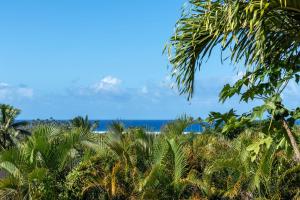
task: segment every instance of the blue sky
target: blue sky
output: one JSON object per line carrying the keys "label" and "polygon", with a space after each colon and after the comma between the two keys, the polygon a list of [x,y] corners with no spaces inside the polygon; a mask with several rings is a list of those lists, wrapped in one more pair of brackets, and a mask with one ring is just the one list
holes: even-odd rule
{"label": "blue sky", "polygon": [[[225,111],[234,106],[239,112],[247,111],[252,105],[239,104],[238,100],[233,100],[223,105],[218,102],[218,92],[225,83],[233,81],[238,75],[239,71],[228,64],[222,65],[219,58],[220,54],[216,51],[209,61],[203,65],[201,72],[197,76],[197,89],[194,99],[188,103],[185,96],[179,96],[176,90],[171,87],[173,83],[169,76],[167,56],[162,54],[163,47],[173,33],[176,20],[180,17],[181,9],[185,1],[181,0],[148,1],[134,0],[125,1],[73,0],[61,0],[41,1],[37,0],[19,1],[12,0],[1,3],[0,10],[0,102],[14,105],[22,110],[21,119],[47,118],[68,119],[78,115],[88,114],[92,119],[171,119],[184,113],[197,117],[205,117],[209,111]],[[294,85],[289,88],[288,96],[298,97],[288,101],[291,106],[299,100],[298,88]]]}

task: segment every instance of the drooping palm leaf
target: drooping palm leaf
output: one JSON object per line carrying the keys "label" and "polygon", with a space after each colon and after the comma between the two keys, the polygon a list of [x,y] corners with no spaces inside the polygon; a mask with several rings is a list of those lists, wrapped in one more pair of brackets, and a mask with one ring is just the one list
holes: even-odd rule
{"label": "drooping palm leaf", "polygon": [[299,64],[299,48],[300,44],[299,40],[300,20],[299,16],[300,12],[300,5],[299,1],[293,0],[253,0],[247,1],[233,0],[218,0],[214,1],[210,0],[190,0],[190,10],[186,12],[177,23],[175,35],[170,39],[169,49],[170,61],[173,67],[173,75],[176,79],[177,84],[181,93],[186,93],[190,99],[194,91],[195,74],[200,67],[205,58],[209,57],[213,50],[221,45],[224,52],[231,51],[230,59],[234,62],[239,62],[244,60],[246,66],[264,67],[266,63],[279,64],[282,59],[289,60],[289,66],[292,68]]}

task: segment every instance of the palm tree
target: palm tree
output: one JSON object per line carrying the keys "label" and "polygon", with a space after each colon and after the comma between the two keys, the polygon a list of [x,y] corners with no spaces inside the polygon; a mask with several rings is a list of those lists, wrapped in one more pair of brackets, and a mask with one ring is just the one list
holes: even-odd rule
{"label": "palm tree", "polygon": [[[251,0],[247,1],[239,0],[190,0],[190,11],[184,14],[177,23],[176,31],[170,42],[169,49],[170,61],[173,66],[173,75],[176,79],[177,84],[181,94],[187,94],[190,99],[194,92],[195,75],[204,60],[210,56],[215,47],[221,47],[222,51],[230,51],[230,58],[232,62],[237,63],[243,60],[248,71],[262,69],[264,78],[270,83],[283,83],[283,90],[287,83],[294,78],[297,83],[299,82],[300,50],[300,42],[299,38],[300,26],[300,2],[296,0]],[[282,117],[282,125],[285,129],[287,135],[294,150],[296,159],[300,162],[300,151],[295,138],[289,127],[287,121]],[[282,68],[283,64],[287,70],[288,77],[272,79],[270,72],[277,71]],[[247,86],[259,83],[262,76],[258,77],[254,77],[255,82],[243,82],[230,96],[236,93],[240,94],[241,88],[243,84]]]}
{"label": "palm tree", "polygon": [[193,118],[186,115],[182,115],[173,121],[170,122],[163,127],[161,131],[164,134],[168,135],[177,136],[181,135],[185,132],[188,127],[197,124],[202,125],[201,122],[202,122],[201,119],[193,119]]}
{"label": "palm tree", "polygon": [[15,122],[15,118],[20,114],[20,110],[13,107],[9,105],[4,104],[0,104],[0,113],[1,111],[0,118],[0,136],[1,134],[0,143],[2,149],[6,149],[11,147],[17,144],[19,139],[23,138],[22,137],[30,135],[30,131],[24,130],[24,125],[25,127],[28,123],[24,121],[19,122]]}
{"label": "palm tree", "polygon": [[121,122],[114,122],[110,125],[108,133],[101,135],[101,145],[99,145],[96,156],[93,157],[79,164],[79,166],[68,176],[66,185],[68,197],[73,199],[86,197],[93,198],[93,196],[107,196],[111,199],[125,199],[137,197],[138,193],[135,188],[138,184],[141,175],[150,168],[151,164],[149,161],[153,151],[153,142],[156,136],[146,133],[143,129],[137,128],[126,129]]}
{"label": "palm tree", "polygon": [[[187,173],[187,165],[186,150],[180,138],[186,136],[181,134],[168,136],[151,134],[140,128],[135,128],[125,129],[123,125],[117,121],[111,124],[108,134],[104,135],[102,149],[98,152],[97,156],[80,164],[78,169],[69,175],[67,181],[68,194],[74,199],[74,192],[81,196],[92,196],[96,194],[113,198],[151,199],[156,198],[161,199],[166,198],[181,197],[187,186],[196,185],[197,180],[193,173]],[[178,127],[182,126],[182,121],[177,121],[177,126],[172,122],[174,126],[170,126],[168,130],[172,132],[178,131]]]}
{"label": "palm tree", "polygon": [[289,163],[286,163],[287,156],[284,150],[282,139],[277,138],[273,135],[264,135],[263,133],[257,134],[254,130],[248,129],[235,139],[230,141],[229,145],[222,152],[214,156],[214,159],[210,158],[210,162],[204,171],[204,182],[208,184],[208,191],[207,195],[211,198],[250,199],[296,199],[299,188],[299,183],[296,183],[299,178],[297,174],[299,171],[299,165],[295,164],[289,157]]}
{"label": "palm tree", "polygon": [[[74,166],[74,160],[81,160],[77,156],[82,156],[77,150],[77,146],[80,146],[82,141],[82,137],[79,137],[80,133],[79,131],[61,129],[57,127],[49,126],[39,126],[34,129],[31,137],[21,145],[2,152],[0,155],[0,168],[6,172],[7,176],[0,181],[0,193],[1,197],[12,195],[18,199],[34,199],[45,198],[45,196],[51,199],[56,199],[61,191],[60,185],[64,182],[65,177]],[[44,195],[43,198],[39,196]]]}
{"label": "palm tree", "polygon": [[162,129],[162,134],[156,137],[153,142],[151,158],[149,156],[150,163],[149,167],[144,176],[140,178],[138,190],[141,196],[141,199],[186,199],[199,196],[204,187],[204,184],[198,175],[199,175],[198,171],[192,168],[190,161],[192,151],[191,150],[191,143],[198,135],[194,135],[184,134],[185,129],[192,124],[202,123],[200,119],[195,120],[192,118],[185,115],[169,123],[164,127]]}
{"label": "palm tree", "polygon": [[85,118],[84,118],[80,116],[78,116],[71,120],[71,123],[73,127],[80,128],[84,131],[87,132],[94,131],[98,126],[98,121],[93,122],[93,123],[89,120],[87,115],[86,114]]}
{"label": "palm tree", "polygon": [[170,42],[170,61],[173,66],[173,74],[176,78],[179,87],[182,93],[186,93],[191,97],[194,91],[194,80],[196,70],[200,68],[202,62],[205,58],[210,56],[213,49],[221,45],[223,51],[231,49],[231,60],[237,62],[245,59],[245,64],[250,65],[255,64],[257,68],[263,66],[269,63],[280,63],[282,59],[289,60],[290,67],[292,68],[299,64],[299,48],[300,44],[299,40],[300,22],[300,3],[296,0],[251,0],[247,1],[237,0],[218,0],[214,1],[210,0],[190,0],[190,10],[183,14],[182,18],[177,22],[176,31]]}
{"label": "palm tree", "polygon": [[165,138],[160,138],[154,143],[156,143],[153,148],[154,153],[150,159],[151,165],[144,175],[140,179],[138,186],[138,191],[141,199],[190,199],[196,198],[202,196],[203,190],[205,190],[205,184],[201,178],[199,171],[190,168],[188,158],[189,146],[178,141],[176,141],[176,138],[169,139]]}

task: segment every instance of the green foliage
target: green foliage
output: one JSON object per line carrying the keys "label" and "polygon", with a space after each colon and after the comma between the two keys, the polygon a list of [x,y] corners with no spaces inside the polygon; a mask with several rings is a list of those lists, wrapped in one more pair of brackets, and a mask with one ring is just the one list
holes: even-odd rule
{"label": "green foliage", "polygon": [[[131,128],[127,129],[120,123],[113,123],[108,133],[97,135],[90,132],[88,133],[79,128],[66,129],[56,126],[38,126],[33,128],[31,137],[16,147],[0,152],[0,167],[5,174],[0,183],[0,198],[5,199],[72,199],[76,200],[91,199],[202,199],[242,199],[247,197],[265,199],[290,199],[299,197],[299,168],[289,151],[290,146],[279,136],[283,130],[277,123],[261,122],[251,123],[249,127],[244,128],[231,139],[222,133],[224,118],[237,117],[232,110],[230,114],[224,115],[214,114],[222,120],[219,125],[206,130],[200,134],[193,133],[179,134],[178,129],[185,130],[183,124],[190,124],[193,120],[189,118],[180,118],[171,122],[164,130],[164,134],[149,133],[140,128]],[[296,127],[293,132],[300,133]],[[88,140],[92,145],[85,145]]]}
{"label": "green foliage", "polygon": [[259,99],[264,101],[263,105],[255,107],[250,113],[244,114],[238,118],[231,111],[224,115],[217,113],[210,113],[210,120],[216,119],[218,124],[222,121],[222,132],[230,138],[234,137],[251,121],[261,119],[268,113],[273,121],[281,122],[289,139],[290,144],[293,148],[298,163],[300,163],[300,150],[291,128],[298,117],[297,108],[293,111],[288,110],[284,105],[281,98],[281,94],[292,79],[299,84],[300,60],[299,53],[300,45],[298,34],[300,31],[300,18],[298,17],[300,13],[300,2],[293,0],[272,0],[268,1],[264,0],[251,0],[247,1],[233,0],[199,0],[189,0],[189,10],[183,14],[181,18],[177,23],[175,34],[171,37],[168,49],[170,63],[172,64],[172,75],[176,79],[177,85],[181,94],[187,94],[189,99],[193,96],[195,75],[205,58],[209,58],[214,48],[221,45],[223,51],[230,50],[230,60],[236,64],[244,60],[245,66],[245,75],[232,85],[226,84],[221,91],[218,99],[223,102],[235,95],[240,96],[240,100],[247,103],[250,100]]}
{"label": "green foliage", "polygon": [[89,132],[95,130],[97,127],[99,122],[97,121],[96,121],[92,123],[89,120],[87,115],[86,114],[85,118],[84,118],[80,116],[78,116],[71,120],[71,123],[73,127],[82,129],[85,132]]}
{"label": "green foliage", "polygon": [[5,171],[7,175],[3,181],[1,193],[4,196],[14,194],[14,198],[53,199],[57,199],[62,189],[62,185],[65,176],[72,168],[79,158],[80,155],[76,148],[82,143],[82,138],[76,136],[79,135],[79,130],[72,130],[65,132],[65,130],[58,127],[46,126],[40,126],[32,129],[32,135],[25,143],[21,143],[19,146],[0,153],[0,168]]}
{"label": "green foliage", "polygon": [[251,126],[250,119],[248,116],[244,115],[240,116],[236,115],[234,110],[232,108],[229,112],[222,114],[218,112],[211,112],[206,120],[210,124],[216,128],[214,129],[220,130],[223,135],[231,139],[235,137],[242,132],[246,128]]}
{"label": "green foliage", "polygon": [[24,121],[19,122],[15,122],[15,118],[19,115],[21,111],[9,105],[4,104],[0,104],[0,144],[2,149],[5,149],[10,148],[17,145],[20,140],[24,139],[24,137],[30,135],[29,131],[25,130],[25,126],[27,125],[27,122],[22,122]]}
{"label": "green foliage", "polygon": [[[159,134],[149,133],[141,128],[126,128],[119,122],[113,123],[106,134],[97,135],[92,132],[96,125],[91,123],[87,117],[75,117],[68,126],[61,127],[56,123],[33,126],[32,135],[25,140],[19,140],[14,133],[21,133],[22,123],[13,123],[20,111],[8,105],[1,105],[0,128],[0,143],[3,150],[0,154],[0,167],[3,177],[0,181],[0,199],[7,199],[134,199],[300,199],[300,155],[298,143],[300,139],[299,128],[295,126],[295,121],[300,118],[300,108],[286,109],[280,96],[290,81],[300,82],[299,58],[300,4],[295,0],[251,0],[247,1],[233,0],[190,0],[190,10],[183,14],[176,27],[176,31],[170,42],[169,49],[170,61],[173,67],[172,74],[176,81],[181,93],[188,94],[188,98],[192,97],[194,90],[194,78],[204,59],[210,56],[215,47],[221,45],[222,51],[230,50],[230,60],[235,63],[245,60],[245,74],[233,84],[226,84],[220,93],[220,101],[223,102],[236,95],[245,103],[258,98],[264,102],[250,112],[238,116],[233,109],[226,113],[211,112],[205,122],[184,116],[167,124]],[[203,133],[184,133],[187,127],[197,123],[205,127]]]}
{"label": "green foliage", "polygon": [[[219,0],[215,1],[209,0],[190,0],[189,5],[176,25],[176,30],[167,47],[173,69],[173,73],[181,93],[186,93],[190,98],[194,90],[194,79],[197,69],[199,69],[203,61],[210,56],[215,47],[222,46],[222,51],[230,50],[230,60],[235,63],[243,61],[248,68],[262,69],[263,71],[271,65],[276,67],[284,64],[290,69],[296,69],[299,62],[299,42],[297,33],[300,31],[299,21],[300,5],[298,1],[292,0],[273,0],[269,1],[263,0],[257,0],[243,1],[235,0],[231,1],[227,0]],[[299,80],[299,76],[295,75],[296,80]]]}
{"label": "green foliage", "polygon": [[107,188],[109,192],[110,177],[106,174],[112,169],[114,161],[109,155],[99,157],[97,156],[81,163],[68,175],[66,179],[64,199],[103,199],[108,198],[108,194],[106,190]]}
{"label": "green foliage", "polygon": [[185,129],[194,124],[200,124],[200,126],[202,121],[199,117],[199,119],[194,119],[185,115],[184,115],[169,123],[163,127],[162,132],[163,134],[176,136],[180,135],[185,132]]}
{"label": "green foliage", "polygon": [[[21,111],[8,105],[0,104],[0,144],[3,151],[0,152],[0,168],[3,175],[0,181],[0,199],[96,199],[252,199],[300,199],[300,156],[299,147],[300,135],[299,127],[295,127],[295,121],[300,118],[300,108],[288,109],[284,106],[281,95],[289,82],[294,81],[298,84],[300,79],[299,37],[300,27],[300,3],[295,0],[189,0],[189,10],[184,12],[176,27],[176,31],[168,47],[170,61],[173,67],[172,74],[176,81],[180,92],[191,98],[193,94],[195,74],[204,60],[210,56],[214,48],[221,45],[223,51],[230,50],[230,60],[234,63],[245,61],[245,74],[233,84],[226,84],[221,91],[219,98],[221,103],[235,96],[240,96],[240,101],[247,102],[256,99],[262,100],[263,104],[254,108],[251,112],[239,115],[232,109],[226,113],[211,112],[205,122],[200,119],[195,120],[187,116],[183,116],[166,125],[159,134],[149,133],[141,128],[126,128],[119,122],[112,123],[107,133],[99,135],[93,133],[97,123],[90,123],[88,117],[75,117],[66,127],[52,120],[46,124],[38,121],[31,129],[32,135],[25,139],[22,135],[30,133],[23,129],[26,124],[22,122],[15,123],[15,119]],[[188,126],[198,123],[205,129],[201,134],[184,132]]]}

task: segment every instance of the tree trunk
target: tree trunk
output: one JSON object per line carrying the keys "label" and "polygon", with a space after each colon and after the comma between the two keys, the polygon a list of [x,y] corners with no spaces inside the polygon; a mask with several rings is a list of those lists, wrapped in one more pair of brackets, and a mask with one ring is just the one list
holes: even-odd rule
{"label": "tree trunk", "polygon": [[3,131],[1,134],[2,139],[1,137],[1,145],[3,149],[6,149],[6,143],[5,138],[5,134]]}
{"label": "tree trunk", "polygon": [[295,138],[287,123],[285,119],[283,119],[282,122],[283,126],[286,131],[288,136],[294,152],[295,154],[295,156],[297,163],[300,163],[300,151],[299,149]]}

